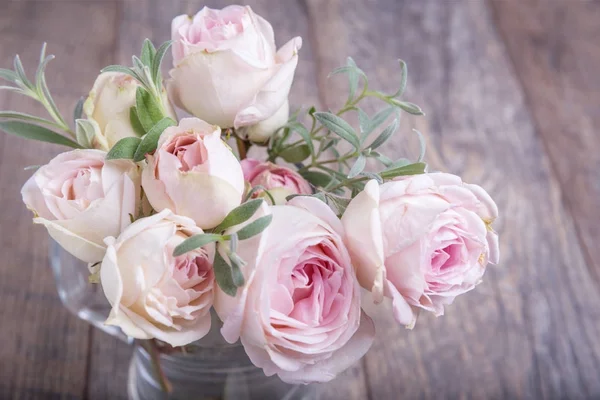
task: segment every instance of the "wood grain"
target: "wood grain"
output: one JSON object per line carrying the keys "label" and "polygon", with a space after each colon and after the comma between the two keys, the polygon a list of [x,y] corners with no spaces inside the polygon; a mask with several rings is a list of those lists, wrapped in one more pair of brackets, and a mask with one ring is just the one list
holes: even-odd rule
{"label": "wood grain", "polygon": [[535,120],[535,124],[544,142],[557,177],[561,184],[565,202],[574,218],[580,239],[584,246],[593,278],[600,284],[600,248],[597,244],[600,239],[600,229],[597,218],[589,218],[600,213],[600,136],[598,132],[600,125],[600,80],[596,78],[600,59],[600,3],[584,1],[564,2],[543,2],[527,0],[523,1],[492,1],[499,31],[506,40],[507,49],[525,90],[527,101]]}
{"label": "wood grain", "polygon": [[[499,266],[490,268],[483,284],[474,291],[458,299],[444,318],[422,317],[414,331],[407,331],[394,324],[388,309],[377,310],[378,338],[366,359],[371,399],[460,397],[483,398],[578,398],[600,396],[599,367],[600,344],[597,339],[600,329],[599,297],[598,287],[587,268],[572,219],[562,203],[563,188],[554,173],[539,134],[528,111],[519,81],[513,70],[486,3],[477,1],[380,1],[376,3],[353,1],[337,2],[308,0],[316,35],[319,39],[318,58],[324,61],[319,70],[321,80],[332,67],[342,64],[349,53],[371,78],[371,87],[386,88],[398,71],[392,60],[401,57],[409,63],[409,98],[424,107],[428,118],[407,118],[404,131],[415,125],[428,136],[430,144],[427,159],[433,168],[458,173],[467,181],[482,184],[497,201],[502,214],[497,226],[501,238],[502,260]],[[388,147],[403,156],[412,149],[410,139],[399,138]],[[325,91],[326,101],[332,104],[344,94],[329,87]],[[592,225],[597,219],[597,207],[582,211]],[[506,7],[507,18],[520,11],[500,1]],[[564,169],[570,165],[565,158]]]}
{"label": "wood grain", "polygon": [[[0,334],[0,399],[16,399],[81,398],[87,384],[88,349],[90,326],[69,314],[59,301],[47,257],[47,234],[43,228],[31,224],[32,215],[23,205],[20,199],[20,188],[32,172],[22,170],[26,166],[46,163],[51,157],[64,149],[57,146],[29,142],[2,134],[0,138],[0,199],[2,206],[0,217],[0,246],[3,256],[0,262]],[[35,71],[42,42],[48,41],[48,52],[56,54],[57,59],[48,65],[48,82],[59,106],[67,116],[79,97],[93,81],[101,65],[99,60],[112,52],[113,33],[105,28],[115,16],[115,3],[35,3],[9,2],[1,4],[0,27],[2,45],[0,49],[0,66],[11,68],[13,55],[19,52],[31,76]],[[0,91],[0,108],[31,112],[42,116],[44,110],[21,97]]]}

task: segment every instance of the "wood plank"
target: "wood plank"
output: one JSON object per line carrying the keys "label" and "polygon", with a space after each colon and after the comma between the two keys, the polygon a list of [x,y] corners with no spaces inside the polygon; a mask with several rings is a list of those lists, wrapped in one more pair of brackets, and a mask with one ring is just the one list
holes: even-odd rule
{"label": "wood plank", "polygon": [[[371,78],[371,87],[387,89],[398,71],[393,59],[400,57],[407,61],[410,73],[408,98],[423,106],[428,118],[406,118],[403,131],[415,126],[429,136],[428,160],[433,168],[458,173],[467,181],[482,184],[497,201],[502,215],[496,226],[501,238],[502,257],[500,267],[490,267],[483,284],[471,293],[458,299],[444,318],[422,317],[413,332],[394,325],[388,309],[376,311],[378,339],[366,359],[371,399],[460,397],[481,398],[587,398],[599,396],[600,314],[596,305],[600,299],[598,286],[586,264],[573,221],[562,202],[563,192],[533,121],[501,40],[494,30],[492,17],[486,2],[465,0],[412,2],[391,0],[376,2],[308,0],[314,35],[320,39],[316,48],[321,82],[332,68],[343,63],[346,55],[352,55]],[[414,141],[399,137],[387,149],[405,155],[414,147]],[[327,104],[334,104],[343,94],[333,84],[325,92]],[[581,211],[591,227],[598,219],[598,209],[591,206]],[[597,71],[599,63],[586,65],[591,88],[600,82],[590,71]],[[507,29],[530,25],[527,21],[517,21]],[[598,183],[589,174],[584,180],[589,186]],[[512,17],[511,5],[498,0]],[[571,165],[582,165],[585,159],[581,157]],[[580,21],[570,18],[569,29]],[[573,196],[584,189],[572,189]]]}
{"label": "wood plank", "polygon": [[[32,172],[22,170],[25,166],[45,163],[65,147],[30,142],[0,133],[0,198],[2,209],[0,216],[0,248],[4,250],[0,265],[0,335],[2,342],[0,349],[0,398],[24,399],[81,398],[85,392],[88,355],[88,325],[68,313],[59,300],[47,258],[47,234],[42,227],[31,225],[32,215],[21,202],[20,189]],[[19,52],[30,76],[35,72],[40,48],[44,40],[48,42],[48,51],[58,58],[49,64],[47,75],[49,85],[60,108],[66,116],[72,115],[72,110],[83,89],[90,86],[101,64],[101,57],[112,52],[113,34],[106,26],[111,26],[115,9],[115,3],[67,3],[10,2],[3,4],[0,19],[2,42],[0,49],[0,66],[11,68],[13,55]],[[0,91],[0,109],[13,109],[43,115],[43,109],[22,97]]]}
{"label": "wood plank", "polygon": [[[296,72],[296,79],[290,95],[293,108],[310,106],[319,102],[316,84],[316,61],[313,49],[314,43],[310,39],[307,11],[302,2],[288,2],[284,8],[278,0],[258,0],[245,2],[251,5],[254,11],[265,18],[273,25],[278,45],[282,45],[295,36],[302,36],[304,40],[300,62]],[[116,62],[128,64],[132,54],[137,54],[144,38],[148,37],[157,45],[170,38],[170,22],[172,18],[183,13],[194,14],[203,4],[197,2],[179,1],[167,2],[138,1],[122,3],[116,58]],[[93,337],[89,391],[89,399],[123,398],[127,372],[127,362],[132,350],[117,340],[95,330]],[[322,387],[323,398],[365,399],[366,395],[365,378],[360,363],[331,383]],[[220,8],[230,3],[225,1],[210,1],[206,5],[215,8]],[[171,60],[167,59],[166,68]]]}
{"label": "wood plank", "polygon": [[568,1],[541,2],[526,0],[522,1],[492,1],[498,28],[504,38],[515,69],[525,90],[527,100],[533,114],[536,126],[545,143],[554,170],[561,185],[564,200],[575,220],[580,240],[584,243],[589,267],[595,280],[600,283],[600,248],[597,244],[600,239],[600,227],[594,217],[600,215],[600,136],[598,132],[600,128],[600,79],[596,76],[600,62],[600,2]]}

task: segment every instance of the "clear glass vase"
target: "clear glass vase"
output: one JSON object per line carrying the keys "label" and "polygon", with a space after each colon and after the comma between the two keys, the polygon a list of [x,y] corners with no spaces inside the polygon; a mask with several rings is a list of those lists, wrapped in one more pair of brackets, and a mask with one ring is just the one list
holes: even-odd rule
{"label": "clear glass vase", "polygon": [[59,296],[64,305],[74,314],[98,328],[134,346],[133,356],[130,362],[127,393],[130,400],[178,399],[261,400],[279,399],[292,400],[307,400],[318,399],[317,387],[313,385],[292,385],[284,383],[276,376],[267,377],[261,370],[252,364],[240,343],[230,344],[224,341],[219,332],[221,323],[214,313],[211,330],[202,340],[193,343],[193,350],[185,353],[160,354],[160,364],[162,372],[173,388],[168,395],[163,389],[153,361],[146,349],[128,337],[119,328],[103,324],[110,310],[110,306],[105,297],[99,284],[90,284],[89,279],[90,274],[86,265],[66,252],[56,242],[50,241],[50,262],[55,278]]}

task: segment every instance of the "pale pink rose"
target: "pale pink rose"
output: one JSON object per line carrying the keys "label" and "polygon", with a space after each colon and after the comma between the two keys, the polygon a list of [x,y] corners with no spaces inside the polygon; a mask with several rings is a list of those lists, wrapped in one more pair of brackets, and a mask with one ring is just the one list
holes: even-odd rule
{"label": "pale pink rose", "polygon": [[218,10],[205,7],[192,18],[186,15],[177,16],[172,22],[174,68],[170,72],[171,78],[168,84],[168,89],[175,104],[201,119],[224,128],[233,127],[237,128],[249,126],[272,119],[247,133],[251,140],[264,141],[278,128],[286,123],[289,109],[287,100],[298,60],[297,53],[302,44],[301,37],[294,38],[277,51],[275,45],[273,29],[268,22],[256,14],[248,7],[234,5]]}
{"label": "pale pink rose", "polygon": [[[131,123],[130,110],[136,103],[136,93],[139,83],[132,77],[126,74],[113,72],[105,72],[98,76],[84,104],[83,110],[88,120],[94,123],[97,128],[93,144],[95,148],[108,151],[119,140],[126,137],[138,136]],[[166,91],[163,88],[163,105],[169,117],[176,119],[175,113],[166,95]]]}
{"label": "pale pink rose", "polygon": [[[313,193],[311,186],[301,175],[289,168],[281,166],[268,162],[264,162],[254,159],[246,159],[241,161],[245,179],[252,187],[257,186],[261,186],[268,190],[277,205],[285,204],[287,196],[295,194],[304,194],[308,195]],[[261,195],[259,191],[255,195]]]}
{"label": "pale pink rose", "polygon": [[347,233],[347,244],[357,271],[357,275],[361,285],[372,292],[374,301],[380,303],[385,295],[393,300],[394,316],[399,323],[412,327],[416,320],[416,310],[423,309],[442,316],[445,305],[452,303],[455,297],[472,289],[480,283],[488,262],[497,263],[499,255],[498,238],[491,225],[498,215],[498,210],[493,200],[481,187],[463,183],[458,176],[444,173],[429,173],[391,181],[379,186],[376,181],[370,181],[363,191],[354,198],[341,218]]}
{"label": "pale pink rose", "polygon": [[204,229],[212,228],[219,224],[227,214],[241,203],[244,187],[243,173],[239,161],[220,137],[220,129],[196,118],[187,118],[181,120],[178,126],[167,128],[160,137],[156,153],[146,156],[147,164],[142,173],[142,185],[150,203],[155,210],[171,209],[177,214],[192,218],[198,226]]}
{"label": "pale pink rose", "polygon": [[214,276],[212,262],[214,255],[214,243],[177,257],[172,256],[175,247],[191,236],[203,233],[191,219],[173,214],[170,210],[165,210],[157,214],[137,220],[127,228],[116,238],[110,237],[105,240],[108,247],[100,269],[101,285],[112,308],[106,324],[120,327],[126,335],[139,339],[148,339],[155,338],[175,346],[183,346],[200,339],[207,334],[211,325],[210,309],[213,301]]}
{"label": "pale pink rose", "polygon": [[236,297],[231,297],[217,288],[215,299],[215,309],[224,324],[221,331],[225,340],[232,343],[240,339],[250,359],[268,375],[277,374],[282,380],[292,383],[324,382],[332,379],[363,356],[371,345],[374,334],[373,322],[362,312],[360,305],[360,290],[349,255],[343,242],[344,232],[341,222],[323,202],[310,197],[296,197],[286,205],[269,207],[264,204],[253,218],[272,213],[272,222],[261,235],[239,242],[237,252],[248,264],[242,268],[245,278],[245,286],[238,289]]}
{"label": "pale pink rose", "polygon": [[46,165],[39,168],[23,187],[21,192],[23,200],[27,207],[34,212],[34,223],[43,224],[48,230],[50,236],[75,257],[87,262],[97,262],[103,259],[106,248],[103,239],[108,236],[117,236],[130,223],[131,217],[137,216],[140,200],[140,176],[137,165],[129,160],[117,160],[105,161],[106,152],[88,149],[70,151],[58,155]]}

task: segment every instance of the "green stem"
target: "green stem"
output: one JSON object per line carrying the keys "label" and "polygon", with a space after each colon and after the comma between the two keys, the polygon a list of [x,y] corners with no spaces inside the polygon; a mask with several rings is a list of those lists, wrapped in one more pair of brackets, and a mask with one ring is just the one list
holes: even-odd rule
{"label": "green stem", "polygon": [[152,361],[156,373],[158,377],[159,382],[163,391],[167,394],[172,393],[172,386],[165,374],[162,368],[160,358],[160,350],[154,338],[147,341],[148,347],[144,347],[148,351]]}

